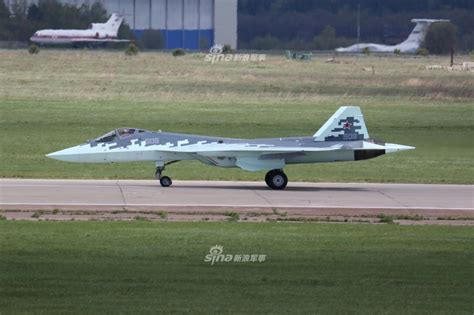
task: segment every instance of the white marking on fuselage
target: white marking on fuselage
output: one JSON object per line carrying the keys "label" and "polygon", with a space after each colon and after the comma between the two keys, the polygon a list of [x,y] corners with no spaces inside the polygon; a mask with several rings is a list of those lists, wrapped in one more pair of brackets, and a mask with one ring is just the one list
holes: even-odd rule
{"label": "white marking on fuselage", "polygon": [[177,142],[177,146],[180,147],[183,145],[188,144],[189,144],[189,140],[187,139],[183,140],[181,140]]}

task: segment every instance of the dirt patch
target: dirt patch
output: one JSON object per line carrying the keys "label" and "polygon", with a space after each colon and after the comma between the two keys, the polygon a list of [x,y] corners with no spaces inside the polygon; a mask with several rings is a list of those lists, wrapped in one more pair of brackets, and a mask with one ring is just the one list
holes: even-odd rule
{"label": "dirt patch", "polygon": [[430,86],[431,84],[432,83],[416,78],[411,78],[404,82],[404,85],[412,87]]}
{"label": "dirt patch", "polygon": [[294,212],[275,209],[264,211],[239,211],[234,209],[230,211],[213,211],[126,211],[112,211],[46,210],[5,210],[0,213],[3,219],[10,220],[51,221],[140,221],[191,221],[222,222],[226,221],[243,222],[283,222],[294,223],[303,222],[361,224],[381,224],[420,225],[474,225],[474,217],[470,216],[465,217],[451,213],[449,215],[431,214],[426,215],[403,213],[405,214],[388,213],[369,211],[349,212],[341,215],[341,210],[333,209],[332,213],[325,211],[311,211]]}

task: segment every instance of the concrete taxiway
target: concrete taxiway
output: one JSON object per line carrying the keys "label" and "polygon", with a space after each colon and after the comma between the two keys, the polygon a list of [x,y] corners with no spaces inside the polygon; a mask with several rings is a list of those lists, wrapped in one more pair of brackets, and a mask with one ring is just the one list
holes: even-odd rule
{"label": "concrete taxiway", "polygon": [[381,184],[351,183],[290,183],[285,191],[275,191],[266,187],[264,183],[256,182],[198,181],[175,181],[172,187],[162,188],[157,181],[147,180],[74,180],[20,179],[0,179],[0,210],[79,210],[124,211],[165,210],[189,212],[235,210],[246,212],[283,210],[301,213],[310,213],[316,211],[320,214],[330,214],[359,215],[380,213],[384,210],[394,214],[416,214],[433,215],[440,214],[474,217],[474,186],[470,185]]}

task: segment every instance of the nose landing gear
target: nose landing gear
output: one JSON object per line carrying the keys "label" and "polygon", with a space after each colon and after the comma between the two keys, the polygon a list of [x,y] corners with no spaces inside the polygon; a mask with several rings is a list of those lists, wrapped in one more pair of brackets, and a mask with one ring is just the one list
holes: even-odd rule
{"label": "nose landing gear", "polygon": [[275,190],[282,190],[287,186],[288,180],[287,176],[286,175],[283,171],[279,169],[275,169],[268,172],[265,177],[265,181],[268,186],[269,187]]}
{"label": "nose landing gear", "polygon": [[156,167],[155,176],[157,180],[159,180],[162,187],[168,187],[172,185],[172,181],[170,177],[166,176],[162,176],[162,172],[165,170],[165,166],[168,165],[178,162],[179,161],[170,161],[172,162],[164,163],[156,162]]}

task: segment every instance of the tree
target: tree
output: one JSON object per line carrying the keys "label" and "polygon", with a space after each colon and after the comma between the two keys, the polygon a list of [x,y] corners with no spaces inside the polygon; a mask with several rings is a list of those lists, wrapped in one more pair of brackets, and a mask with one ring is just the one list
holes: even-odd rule
{"label": "tree", "polygon": [[28,9],[28,5],[26,1],[27,0],[14,0],[11,5],[11,9],[13,13],[13,15],[17,18],[23,19],[26,18]]}
{"label": "tree", "polygon": [[435,23],[431,25],[426,36],[424,45],[431,53],[438,54],[444,54],[449,53],[451,49],[457,47],[457,28],[452,23],[448,22],[442,22],[438,23]]}
{"label": "tree", "polygon": [[252,40],[251,44],[254,49],[267,50],[276,49],[279,45],[280,47],[280,43],[279,39],[270,35],[267,35],[263,37],[257,37]]}
{"label": "tree", "polygon": [[126,39],[130,39],[132,40],[136,39],[135,36],[135,35],[128,24],[123,22],[120,26],[118,32],[118,38]]}
{"label": "tree", "polygon": [[4,1],[0,1],[0,21],[2,21],[10,16],[10,12],[6,5]]}
{"label": "tree", "polygon": [[336,33],[335,29],[331,26],[327,25],[321,33],[313,39],[313,43],[316,49],[321,50],[326,50],[335,48],[336,44]]}

